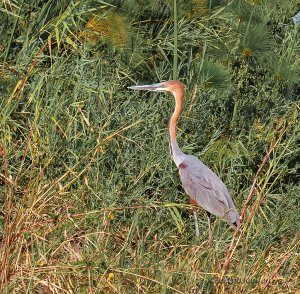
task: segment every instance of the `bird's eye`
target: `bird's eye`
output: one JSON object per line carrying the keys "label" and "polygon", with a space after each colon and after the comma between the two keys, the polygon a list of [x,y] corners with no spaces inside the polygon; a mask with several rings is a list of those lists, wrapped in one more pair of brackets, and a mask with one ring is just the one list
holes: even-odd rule
{"label": "bird's eye", "polygon": [[237,223],[235,222],[232,224],[237,227]]}

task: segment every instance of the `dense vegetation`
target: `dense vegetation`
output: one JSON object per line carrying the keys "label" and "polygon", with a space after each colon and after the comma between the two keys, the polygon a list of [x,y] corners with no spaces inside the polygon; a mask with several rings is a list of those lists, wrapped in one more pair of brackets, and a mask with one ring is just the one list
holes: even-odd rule
{"label": "dense vegetation", "polygon": [[[190,0],[184,1],[106,0],[2,0],[0,6],[1,105],[0,116],[0,191],[0,241],[0,288],[3,293],[234,293],[295,293],[300,287],[299,247],[300,243],[299,130],[300,61],[299,28],[290,18],[300,9],[299,0]],[[201,240],[195,241],[192,216],[188,198],[181,186],[177,170],[169,155],[167,129],[174,102],[170,94],[133,92],[126,90],[129,85],[152,83],[177,78],[187,85],[184,109],[178,125],[178,142],[184,152],[196,155],[216,172],[226,184],[244,220],[240,230],[234,234],[222,219],[213,219],[213,245],[209,246],[205,212],[199,208]]]}

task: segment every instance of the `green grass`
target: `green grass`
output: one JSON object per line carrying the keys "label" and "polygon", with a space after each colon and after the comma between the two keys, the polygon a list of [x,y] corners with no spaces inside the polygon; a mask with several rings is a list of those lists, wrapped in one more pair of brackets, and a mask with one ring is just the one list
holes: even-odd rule
{"label": "green grass", "polygon": [[[1,69],[0,154],[0,241],[0,290],[4,293],[294,293],[300,288],[299,263],[300,188],[299,183],[299,26],[295,28],[290,19],[300,6],[294,1],[276,1],[276,9],[266,0],[256,4],[252,1],[233,1],[227,7],[223,1],[189,1],[186,5],[167,0],[163,6],[156,1],[146,4],[139,1],[65,1],[2,1],[0,13],[2,20],[0,42]],[[168,150],[168,120],[175,104],[170,94],[130,92],[126,86],[171,79],[174,74],[187,85],[184,108],[178,127],[178,142],[184,152],[196,155],[215,171],[227,185],[238,209],[245,216],[241,229],[234,234],[222,219],[213,218],[213,244],[209,246],[206,214],[199,208],[200,241],[195,241],[193,219],[188,199],[180,184],[179,176]],[[178,16],[176,29],[173,22],[174,13]],[[174,34],[178,36],[178,43],[174,47]],[[259,34],[252,37],[258,27]]]}

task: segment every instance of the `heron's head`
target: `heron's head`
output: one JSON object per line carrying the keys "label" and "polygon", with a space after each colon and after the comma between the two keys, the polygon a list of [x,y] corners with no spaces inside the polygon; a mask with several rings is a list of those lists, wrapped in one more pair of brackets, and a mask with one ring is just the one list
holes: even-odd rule
{"label": "heron's head", "polygon": [[179,93],[184,93],[185,85],[179,81],[174,80],[170,80],[165,82],[153,84],[145,85],[131,86],[127,88],[130,89],[137,90],[141,90],[156,91],[161,92],[166,91],[174,93],[172,94]]}
{"label": "heron's head", "polygon": [[236,230],[240,225],[240,216],[238,212],[237,212],[235,208],[230,208],[232,209],[227,210],[224,215],[224,218],[228,223],[232,229]]}

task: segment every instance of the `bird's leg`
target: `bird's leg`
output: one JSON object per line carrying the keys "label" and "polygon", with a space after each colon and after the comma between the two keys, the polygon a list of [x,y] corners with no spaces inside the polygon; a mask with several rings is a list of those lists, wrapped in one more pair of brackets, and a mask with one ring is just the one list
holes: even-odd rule
{"label": "bird's leg", "polygon": [[[195,228],[196,235],[196,239],[199,239],[200,235],[199,231],[198,218],[198,213],[197,208],[193,208],[193,213]],[[196,201],[192,198],[190,196],[190,201],[191,205],[197,205]]]}
{"label": "bird's leg", "polygon": [[209,234],[209,244],[212,244],[212,237],[211,222],[211,213],[207,211],[206,210],[208,220]]}
{"label": "bird's leg", "polygon": [[198,221],[198,215],[197,210],[195,207],[193,210],[194,221],[195,227],[196,239],[199,239],[200,235]]}

